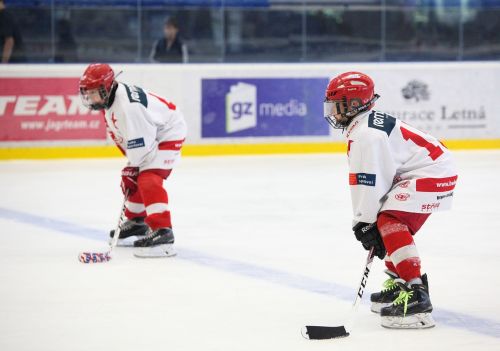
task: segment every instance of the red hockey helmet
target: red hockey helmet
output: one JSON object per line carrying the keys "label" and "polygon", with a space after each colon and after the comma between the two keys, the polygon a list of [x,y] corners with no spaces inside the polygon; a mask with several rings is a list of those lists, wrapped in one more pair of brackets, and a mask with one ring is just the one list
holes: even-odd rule
{"label": "red hockey helmet", "polygon": [[374,93],[374,83],[370,77],[360,72],[345,72],[332,79],[328,84],[325,95],[324,108],[324,118],[335,128],[342,129],[346,127],[355,116],[362,112],[370,109],[380,96]]}
{"label": "red hockey helmet", "polygon": [[84,105],[93,110],[99,110],[108,108],[109,99],[115,82],[115,75],[113,69],[107,64],[94,63],[96,64],[90,64],[85,71],[80,79],[79,84],[80,95]]}

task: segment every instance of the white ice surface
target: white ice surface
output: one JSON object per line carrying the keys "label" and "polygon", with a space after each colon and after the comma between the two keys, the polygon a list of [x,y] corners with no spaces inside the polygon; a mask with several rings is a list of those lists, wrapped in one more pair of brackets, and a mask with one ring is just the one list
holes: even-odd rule
{"label": "white ice surface", "polygon": [[[361,304],[351,336],[342,340],[308,341],[299,336],[301,327],[306,324],[342,325],[348,315],[366,255],[350,231],[351,215],[345,155],[323,155],[185,158],[167,182],[179,256],[167,259],[134,259],[130,248],[118,248],[109,264],[83,265],[76,260],[79,251],[106,250],[106,232],[115,225],[121,201],[119,175],[123,159],[0,162],[0,350],[52,351],[101,350],[133,351],[146,350],[246,351],[345,350],[500,350],[500,189],[498,179],[500,172],[500,152],[455,152],[460,171],[453,211],[434,214],[415,238],[429,280],[437,328],[420,331],[397,331],[381,328],[378,316],[370,312],[367,304]],[[368,284],[368,293],[377,290],[384,279],[382,262],[376,260]]]}

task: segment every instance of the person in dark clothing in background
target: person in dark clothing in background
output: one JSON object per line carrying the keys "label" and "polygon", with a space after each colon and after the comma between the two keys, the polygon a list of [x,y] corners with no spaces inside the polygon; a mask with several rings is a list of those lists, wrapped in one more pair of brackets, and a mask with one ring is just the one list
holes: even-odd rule
{"label": "person in dark clothing in background", "polygon": [[11,13],[6,8],[4,0],[0,0],[0,38],[1,60],[2,63],[14,63],[25,62],[24,47],[21,35],[18,27]]}
{"label": "person in dark clothing in background", "polygon": [[154,43],[150,57],[151,61],[163,63],[187,63],[187,47],[180,39],[178,34],[179,30],[178,24],[175,18],[170,17],[165,22],[163,30],[165,36]]}

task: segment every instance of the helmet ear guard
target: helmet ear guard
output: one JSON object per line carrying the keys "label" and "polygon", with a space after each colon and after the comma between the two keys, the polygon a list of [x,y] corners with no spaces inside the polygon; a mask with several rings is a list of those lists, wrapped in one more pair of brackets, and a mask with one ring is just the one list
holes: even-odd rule
{"label": "helmet ear guard", "polygon": [[347,117],[355,117],[356,115],[369,109],[369,108],[379,97],[380,99],[380,95],[376,94],[374,94],[373,98],[372,98],[367,102],[364,104],[354,108],[348,111],[346,114]]}

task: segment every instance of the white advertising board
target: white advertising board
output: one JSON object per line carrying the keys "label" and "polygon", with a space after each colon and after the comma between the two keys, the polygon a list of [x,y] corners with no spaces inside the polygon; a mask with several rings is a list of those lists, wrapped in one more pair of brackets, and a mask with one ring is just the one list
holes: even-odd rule
{"label": "white advertising board", "polygon": [[[184,112],[189,128],[189,134],[186,144],[199,144],[339,141],[343,139],[340,132],[324,128],[321,114],[324,89],[329,78],[346,71],[361,71],[370,75],[375,82],[377,93],[381,95],[376,107],[442,139],[500,139],[500,110],[498,106],[500,95],[500,62],[479,62],[453,63],[296,64],[205,64],[171,65],[118,64],[112,65],[116,73],[123,71],[118,80],[141,86],[172,101]],[[0,145],[61,145],[110,143],[109,139],[100,136],[89,139],[75,138],[74,129],[67,140],[62,136],[54,137],[55,130],[45,140],[25,138],[19,141],[9,133],[9,128],[16,128],[15,121],[54,119],[59,117],[76,118],[71,116],[58,116],[72,109],[54,106],[49,110],[44,106],[56,96],[54,84],[44,93],[44,84],[38,84],[36,95],[41,97],[32,103],[29,116],[17,116],[14,112],[19,110],[16,101],[24,101],[26,93],[8,87],[31,84],[29,80],[74,78],[76,83],[86,65],[0,65],[0,129],[4,130]],[[237,96],[249,95],[253,97],[241,105]],[[60,130],[74,126],[67,122],[57,124]],[[65,81],[65,95],[70,83]],[[75,96],[66,96],[73,102]],[[251,107],[248,101],[256,103]],[[87,131],[89,135],[98,135]]]}

